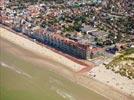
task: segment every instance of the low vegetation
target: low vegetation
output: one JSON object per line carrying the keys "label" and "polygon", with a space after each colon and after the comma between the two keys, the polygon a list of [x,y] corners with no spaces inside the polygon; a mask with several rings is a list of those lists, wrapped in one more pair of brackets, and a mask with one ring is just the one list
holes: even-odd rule
{"label": "low vegetation", "polygon": [[130,79],[134,79],[134,48],[130,48],[132,49],[129,49],[121,53],[122,54],[116,57],[114,57],[116,58],[107,65],[106,66],[107,69],[110,69],[116,73],[118,73],[123,76],[128,77]]}

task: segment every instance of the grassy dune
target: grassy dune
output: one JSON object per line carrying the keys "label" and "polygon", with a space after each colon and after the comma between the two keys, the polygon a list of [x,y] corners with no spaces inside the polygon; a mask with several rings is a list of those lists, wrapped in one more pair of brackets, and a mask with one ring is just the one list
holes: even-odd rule
{"label": "grassy dune", "polygon": [[106,64],[106,68],[111,69],[115,72],[121,74],[123,76],[125,76],[129,78],[130,79],[134,79],[134,48],[129,48],[131,49],[128,49],[125,51],[121,53],[122,54],[118,56],[113,59],[113,61],[111,61],[107,66]]}

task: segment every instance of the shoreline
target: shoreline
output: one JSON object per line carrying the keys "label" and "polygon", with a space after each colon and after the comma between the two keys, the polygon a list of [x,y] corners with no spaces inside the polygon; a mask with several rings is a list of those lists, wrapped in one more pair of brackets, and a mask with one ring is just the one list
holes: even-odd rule
{"label": "shoreline", "polygon": [[[46,47],[39,45],[37,43],[35,43],[27,39],[24,38],[25,38],[11,32],[8,30],[7,29],[0,28],[0,31],[2,31],[3,30],[3,32],[1,32],[1,34],[0,34],[2,38],[6,39],[11,42],[13,43],[16,44],[22,47],[27,49],[27,50],[29,50],[41,56],[46,56],[54,60],[58,61],[58,62],[63,64],[67,66],[68,66],[69,69],[73,70],[73,72],[76,72],[86,67],[82,67],[82,65],[79,65],[79,64],[75,63],[72,61],[62,56],[62,55],[60,55],[53,52],[53,51],[50,50],[51,50],[46,48]],[[119,91],[116,91],[117,90],[100,82],[95,80],[96,80],[85,76],[85,75],[82,74],[77,74],[77,75],[75,75],[75,78],[74,75],[71,75],[70,77],[66,77],[66,75],[64,75],[64,72],[62,72],[62,74],[64,77],[68,78],[69,80],[72,80],[73,82],[76,82],[77,84],[79,84],[87,88],[96,92],[97,93],[104,96],[105,97],[111,100],[122,100],[123,99],[123,100],[132,100],[133,99],[133,97],[124,94],[119,92]],[[66,62],[61,62],[61,59],[59,61],[58,60],[57,57],[60,57],[65,60],[64,61],[66,61]],[[36,48],[40,49],[39,48],[43,48],[43,50],[45,50],[44,52],[39,50],[37,51],[37,49]],[[57,55],[55,57],[52,58],[52,56],[51,55]],[[72,67],[70,67],[70,65],[75,65],[75,66],[73,66],[73,68]],[[49,54],[46,54],[46,51],[47,51],[47,53],[49,53]],[[29,46],[29,42],[31,45]],[[32,47],[31,50],[30,47]],[[35,48],[33,48],[34,46]],[[49,54],[51,54],[50,56]],[[69,79],[71,77],[71,79]],[[52,52],[50,53],[50,52]],[[70,62],[68,63],[68,62]],[[78,68],[79,67],[79,69]],[[6,31],[6,32],[5,31]],[[32,43],[32,44],[31,43]],[[52,54],[51,53],[52,53]],[[49,56],[48,55],[49,55]]]}

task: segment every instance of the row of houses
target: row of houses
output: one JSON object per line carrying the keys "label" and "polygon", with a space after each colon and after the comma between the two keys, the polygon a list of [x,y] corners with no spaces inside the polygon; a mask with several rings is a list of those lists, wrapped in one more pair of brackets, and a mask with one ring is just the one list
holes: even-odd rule
{"label": "row of houses", "polygon": [[80,44],[80,43],[69,39],[61,36],[60,34],[48,32],[48,31],[42,28],[29,28],[26,26],[25,25],[20,27],[19,23],[18,25],[12,25],[12,20],[5,16],[0,18],[2,19],[1,23],[7,26],[12,28],[13,29],[18,32],[21,32],[26,35],[33,39],[34,39],[40,42],[48,45],[55,48],[56,49],[73,56],[81,59],[88,59],[97,57],[103,54],[103,49],[101,49],[101,50],[95,47],[95,48],[88,44]]}
{"label": "row of houses", "polygon": [[31,34],[31,37],[39,41],[55,48],[65,53],[69,54],[78,58],[85,59],[87,59],[88,54],[87,49],[88,46],[84,45],[81,45],[73,41],[66,38],[61,37],[59,34],[54,33],[50,33],[50,34],[45,31],[46,32],[42,31],[36,31],[38,32],[33,32],[35,33]]}

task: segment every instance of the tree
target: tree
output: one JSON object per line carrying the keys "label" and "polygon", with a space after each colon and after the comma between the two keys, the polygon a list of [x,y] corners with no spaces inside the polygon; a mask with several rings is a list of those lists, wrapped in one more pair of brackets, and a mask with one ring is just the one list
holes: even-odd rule
{"label": "tree", "polygon": [[76,31],[80,31],[80,29],[82,26],[82,22],[80,21],[76,21],[78,22],[74,22],[74,28]]}

